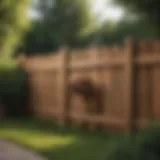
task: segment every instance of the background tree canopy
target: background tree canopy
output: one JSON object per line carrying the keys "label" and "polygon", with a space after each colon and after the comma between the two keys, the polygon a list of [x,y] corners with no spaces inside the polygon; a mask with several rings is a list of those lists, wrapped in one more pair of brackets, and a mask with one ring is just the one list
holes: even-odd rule
{"label": "background tree canopy", "polygon": [[40,17],[32,22],[32,30],[29,31],[26,36],[24,41],[25,41],[22,47],[29,54],[32,52],[50,52],[55,50],[62,45],[75,46],[79,43],[84,36],[89,33],[93,25],[92,22],[92,15],[89,9],[88,1],[86,0],[44,0],[39,0],[37,4],[35,4],[35,10],[39,13]]}
{"label": "background tree canopy", "polygon": [[27,11],[29,4],[29,0],[14,0],[16,1],[10,0],[0,0],[0,53],[1,57],[4,56],[9,56],[18,42],[19,38],[21,37],[23,32],[26,30],[28,22],[27,19]]}
{"label": "background tree canopy", "polygon": [[115,0],[113,1],[120,5],[124,6],[126,10],[130,10],[129,11],[146,20],[152,24],[152,26],[154,25],[157,29],[158,31],[159,29],[159,36],[160,34],[160,1],[158,0]]}
{"label": "background tree canopy", "polygon": [[[28,32],[23,40],[21,45],[18,49],[17,54],[21,51],[25,52],[28,55],[43,54],[52,53],[58,49],[61,45],[67,45],[73,47],[84,47],[91,44],[110,44],[121,43],[126,36],[133,36],[139,38],[156,38],[160,32],[158,32],[159,21],[158,16],[159,18],[158,10],[158,3],[155,9],[156,0],[152,5],[144,0],[140,1],[128,0],[113,0],[112,2],[123,4],[126,14],[120,21],[116,22],[106,20],[106,21],[97,25],[98,20],[96,16],[92,13],[90,5],[88,0],[36,0],[38,1],[33,0],[33,4],[32,7],[36,12],[38,14],[38,18],[32,19],[31,24],[31,30]],[[151,16],[155,17],[154,18],[154,24],[150,23]],[[145,9],[148,7],[149,11]],[[154,12],[151,15],[150,12]]]}

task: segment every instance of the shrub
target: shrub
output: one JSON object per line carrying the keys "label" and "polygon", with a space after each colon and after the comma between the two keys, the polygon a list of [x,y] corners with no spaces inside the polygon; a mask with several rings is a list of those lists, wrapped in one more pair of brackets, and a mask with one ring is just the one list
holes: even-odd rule
{"label": "shrub", "polygon": [[13,115],[20,114],[20,112],[25,111],[27,106],[28,98],[28,91],[26,75],[21,69],[17,67],[9,68],[1,67],[0,70],[0,95],[1,103],[5,108],[8,111],[9,115]]}
{"label": "shrub", "polygon": [[153,127],[151,128],[146,130],[142,132],[131,138],[128,142],[123,145],[120,146],[115,153],[111,156],[110,160],[117,160],[121,159],[126,160],[160,160],[160,127]]}

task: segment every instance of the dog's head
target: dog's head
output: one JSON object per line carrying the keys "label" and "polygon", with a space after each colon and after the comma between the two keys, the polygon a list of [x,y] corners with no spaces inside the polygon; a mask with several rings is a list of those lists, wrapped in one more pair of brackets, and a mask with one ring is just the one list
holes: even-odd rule
{"label": "dog's head", "polygon": [[69,87],[70,91],[84,97],[84,98],[91,97],[94,92],[95,88],[93,82],[88,78],[82,77],[78,77],[74,79],[70,82]]}

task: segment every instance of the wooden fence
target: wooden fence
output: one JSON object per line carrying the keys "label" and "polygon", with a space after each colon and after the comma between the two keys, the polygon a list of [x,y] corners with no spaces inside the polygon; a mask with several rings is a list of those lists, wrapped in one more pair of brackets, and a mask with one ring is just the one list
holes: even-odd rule
{"label": "wooden fence", "polygon": [[49,56],[34,57],[30,58],[24,57],[20,57],[20,63],[23,68],[28,74],[28,82],[30,83],[31,99],[31,106],[34,110],[34,113],[44,119],[56,120],[60,124],[71,124],[79,126],[86,126],[91,129],[100,128],[108,130],[122,130],[126,132],[130,132],[135,128],[143,128],[151,122],[156,121],[160,119],[160,42],[156,41],[152,42],[140,41],[136,43],[132,40],[126,40],[122,47],[114,46],[109,48],[103,46],[99,47],[91,47],[87,49],[76,50],[72,50],[61,49],[57,54]]}

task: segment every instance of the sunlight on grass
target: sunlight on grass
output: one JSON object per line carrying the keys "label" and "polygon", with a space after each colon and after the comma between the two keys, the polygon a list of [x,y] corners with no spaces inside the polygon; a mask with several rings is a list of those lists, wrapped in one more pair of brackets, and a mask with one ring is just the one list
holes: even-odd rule
{"label": "sunlight on grass", "polygon": [[55,148],[59,147],[63,147],[69,145],[70,145],[76,142],[76,137],[72,136],[65,136],[50,134],[39,132],[33,130],[33,131],[24,130],[20,130],[9,128],[1,129],[0,130],[0,137],[4,137],[4,138],[12,140],[16,140],[18,142],[28,146],[32,148],[37,150],[42,149],[53,147]]}
{"label": "sunlight on grass", "polygon": [[67,127],[62,128],[47,122],[32,120],[20,120],[4,122],[0,123],[0,137],[1,137],[7,140],[12,141],[26,147],[30,150],[34,151],[43,156],[49,160],[57,159],[58,160],[91,160],[89,159],[96,160],[106,160],[117,148],[123,140],[123,136],[111,135],[96,133],[88,132],[83,130],[83,131]]}

